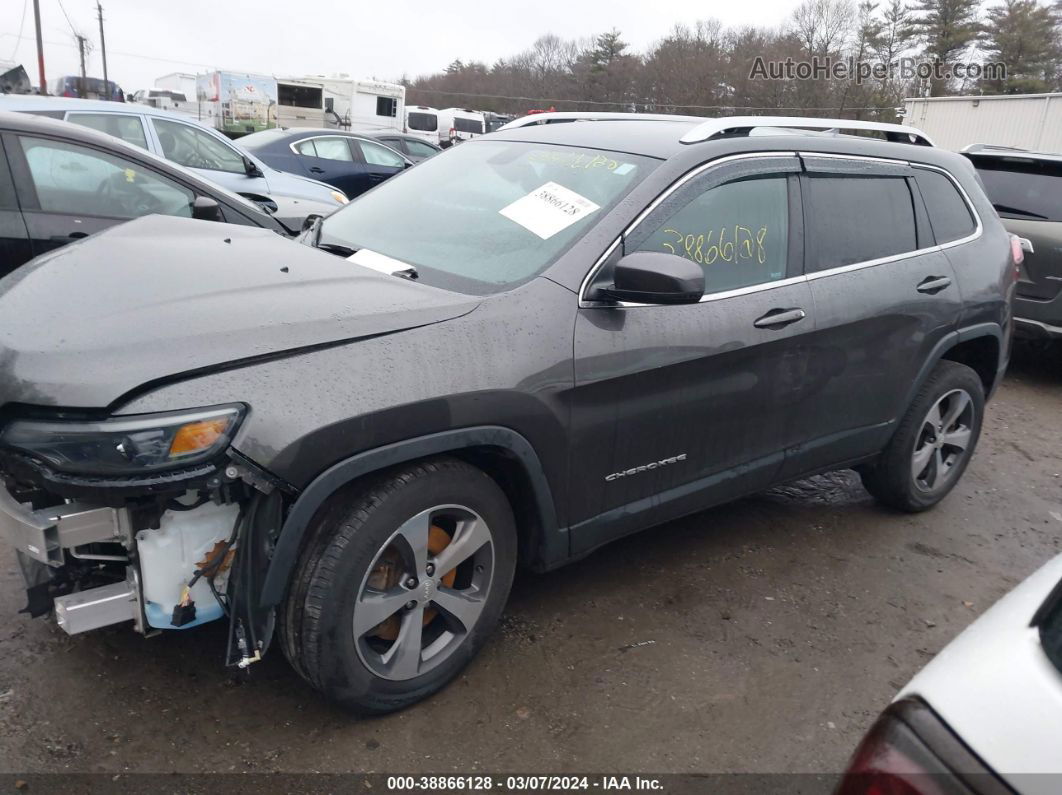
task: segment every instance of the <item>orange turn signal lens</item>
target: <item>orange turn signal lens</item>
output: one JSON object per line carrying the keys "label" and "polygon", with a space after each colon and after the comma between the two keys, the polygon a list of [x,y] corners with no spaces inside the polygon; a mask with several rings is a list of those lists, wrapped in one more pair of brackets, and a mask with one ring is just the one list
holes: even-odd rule
{"label": "orange turn signal lens", "polygon": [[170,447],[169,458],[177,457],[203,451],[215,445],[228,429],[232,421],[231,416],[188,423],[177,430]]}

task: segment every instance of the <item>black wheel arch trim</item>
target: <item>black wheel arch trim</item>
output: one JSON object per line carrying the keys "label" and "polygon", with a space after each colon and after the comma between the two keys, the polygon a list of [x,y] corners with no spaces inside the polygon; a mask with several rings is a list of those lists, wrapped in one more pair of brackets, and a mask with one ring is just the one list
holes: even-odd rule
{"label": "black wheel arch trim", "polygon": [[933,369],[945,356],[947,352],[963,342],[982,337],[994,337],[999,344],[999,355],[993,389],[1000,379],[1006,363],[1005,335],[1001,326],[997,323],[987,322],[964,327],[950,332],[939,341],[923,364],[907,395],[902,407],[901,417],[911,404]]}
{"label": "black wheel arch trim", "polygon": [[399,442],[359,453],[335,464],[315,478],[301,493],[287,514],[273,552],[260,597],[261,607],[274,607],[283,599],[295,567],[305,533],[317,511],[332,494],[354,480],[380,470],[433,455],[456,453],[473,448],[499,448],[513,455],[522,466],[532,488],[540,522],[539,538],[533,539],[540,568],[552,567],[569,556],[568,534],[558,525],[552,493],[540,460],[531,443],[516,431],[500,426],[478,426],[442,432]]}

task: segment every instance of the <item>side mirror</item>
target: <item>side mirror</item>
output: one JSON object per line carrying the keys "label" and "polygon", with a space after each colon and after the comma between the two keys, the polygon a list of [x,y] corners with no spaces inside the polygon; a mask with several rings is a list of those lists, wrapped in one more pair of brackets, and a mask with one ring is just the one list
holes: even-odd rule
{"label": "side mirror", "polygon": [[685,304],[698,302],[704,293],[704,275],[702,266],[690,260],[672,254],[652,252],[635,252],[620,259],[614,267],[614,283],[599,289],[605,296],[619,301],[650,304]]}
{"label": "side mirror", "polygon": [[243,155],[243,163],[246,175],[249,177],[259,177],[264,176],[262,172],[254,162],[249,158]]}
{"label": "side mirror", "polygon": [[192,205],[192,218],[200,220],[219,222],[223,220],[221,209],[217,201],[212,198],[205,196],[197,196]]}

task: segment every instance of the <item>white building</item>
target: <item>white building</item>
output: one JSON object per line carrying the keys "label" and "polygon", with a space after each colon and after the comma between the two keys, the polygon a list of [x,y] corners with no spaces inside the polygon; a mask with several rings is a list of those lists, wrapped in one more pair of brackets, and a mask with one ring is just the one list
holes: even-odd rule
{"label": "white building", "polygon": [[1062,93],[1046,94],[969,96],[906,99],[903,122],[927,133],[937,146],[957,151],[972,143],[984,143],[1040,151],[1062,153]]}

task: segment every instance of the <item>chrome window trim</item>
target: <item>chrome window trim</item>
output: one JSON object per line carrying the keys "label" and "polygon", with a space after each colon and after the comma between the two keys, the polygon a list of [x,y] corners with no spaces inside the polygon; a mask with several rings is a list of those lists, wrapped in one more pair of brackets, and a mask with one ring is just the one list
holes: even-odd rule
{"label": "chrome window trim", "polygon": [[[353,136],[346,136],[333,133],[310,136],[296,140],[289,144],[289,149],[297,156],[308,156],[296,150],[296,145],[314,140],[328,138],[338,138],[347,141],[352,139],[356,140],[360,143],[363,139]],[[352,153],[352,161],[335,161],[338,162],[357,162],[353,157]]]}
{"label": "chrome window trim", "polygon": [[[700,165],[682,175],[649,203],[609,246],[597,260],[582,281],[578,293],[578,304],[580,308],[649,306],[654,305],[625,302],[613,303],[587,300],[584,295],[590,284],[607,260],[625,238],[671,195],[688,182],[710,169],[733,162],[748,159],[791,158],[799,156],[796,151],[767,152],[743,153],[719,158]],[[737,289],[743,291],[754,291],[750,288],[773,286],[784,280],[776,281]],[[736,292],[736,290],[703,296],[699,302],[705,302],[715,296],[720,296]]]}
{"label": "chrome window trim", "polygon": [[816,157],[879,162],[891,165],[901,165],[935,171],[945,175],[957,189],[975,221],[975,230],[968,235],[955,240],[889,256],[782,279],[704,295],[697,303],[704,303],[819,279],[894,262],[934,252],[942,252],[946,249],[972,242],[983,235],[983,223],[966,190],[952,174],[942,167],[905,160],[833,153],[803,152],[764,152],[760,153],[746,153],[721,158],[702,165],[682,176],[645,208],[611,244],[595,263],[581,283],[578,295],[578,308],[624,308],[667,305],[618,302],[589,301],[583,296],[593,279],[624,238],[628,235],[673,192],[687,182],[710,168],[740,159],[778,157]]}

